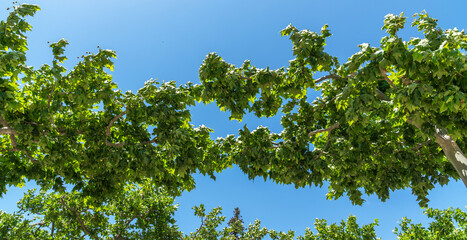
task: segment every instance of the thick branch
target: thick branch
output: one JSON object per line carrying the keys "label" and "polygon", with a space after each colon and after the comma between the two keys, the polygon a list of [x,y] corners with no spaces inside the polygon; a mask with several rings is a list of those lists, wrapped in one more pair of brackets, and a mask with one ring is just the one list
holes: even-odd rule
{"label": "thick branch", "polygon": [[381,74],[384,78],[390,85],[392,88],[396,88],[396,87],[392,81],[391,81],[387,75],[387,71],[379,66],[379,69]]}
{"label": "thick branch", "polygon": [[[450,162],[456,170],[458,174],[462,180],[465,186],[467,187],[467,159],[462,151],[457,144],[449,135],[446,129],[438,128],[440,127],[435,126],[436,130],[435,135],[437,142],[442,149],[446,157]],[[420,125],[413,122],[412,119],[407,119],[407,122],[415,126],[420,129],[422,129]]]}
{"label": "thick branch", "polygon": [[445,155],[451,163],[458,173],[464,184],[467,188],[467,159],[462,151],[454,140],[449,136],[447,130],[436,127],[436,131],[435,135],[438,143],[442,148]]}
{"label": "thick branch", "polygon": [[55,223],[56,222],[52,221],[51,234],[52,240],[53,238],[55,227]]}

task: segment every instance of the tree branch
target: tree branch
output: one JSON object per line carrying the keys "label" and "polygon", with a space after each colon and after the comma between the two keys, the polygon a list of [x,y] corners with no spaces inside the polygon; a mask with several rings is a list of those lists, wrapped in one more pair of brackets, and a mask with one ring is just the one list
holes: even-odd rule
{"label": "tree branch", "polygon": [[428,139],[428,140],[424,142],[419,144],[416,146],[410,149],[413,151],[416,151],[420,149],[422,147],[430,143],[431,141],[431,139]]}
{"label": "tree branch", "polygon": [[314,83],[317,84],[327,79],[332,79],[341,78],[338,76],[333,74],[329,74],[329,75],[324,76],[314,80]]}
{"label": "tree branch", "polygon": [[329,128],[316,130],[309,133],[309,137],[316,134],[327,131],[328,133],[327,139],[326,143],[324,147],[320,153],[315,159],[319,159],[324,153],[330,142],[330,138],[332,131],[333,130],[339,127],[340,125],[339,123],[335,123],[330,127]]}
{"label": "tree branch", "polygon": [[379,68],[381,74],[384,78],[390,85],[392,88],[396,88],[396,87],[392,81],[391,81],[387,75],[387,70],[383,69],[380,65]]}
{"label": "tree branch", "polygon": [[64,206],[74,213],[75,213],[78,223],[80,224],[82,228],[84,233],[87,235],[88,235],[94,239],[98,239],[96,237],[91,235],[89,231],[86,227],[82,221],[80,217],[80,212],[79,212],[74,208],[68,206],[65,202],[63,198],[65,197],[63,195],[60,199],[63,206]]}
{"label": "tree branch", "polygon": [[201,217],[201,225],[200,226],[195,233],[194,235],[195,239],[197,235],[205,223],[204,221],[204,217]]}
{"label": "tree branch", "polygon": [[389,98],[380,90],[376,88],[375,87],[376,97],[379,99],[385,101],[390,101],[390,98]]}
{"label": "tree branch", "polygon": [[13,147],[12,151],[20,151],[24,153],[31,161],[32,163],[36,163],[37,161],[33,158],[32,157],[27,150],[22,150],[17,147],[18,143],[17,144],[16,136],[17,134],[15,130],[10,127],[10,126],[2,116],[0,116],[0,124],[1,124],[6,127],[4,127],[0,129],[0,134],[8,134],[9,136],[9,138]]}
{"label": "tree branch", "polygon": [[126,142],[114,143],[110,142],[106,139],[110,136],[110,132],[111,128],[116,121],[127,113],[127,110],[126,110],[121,113],[113,118],[109,123],[108,127],[107,125],[105,136],[106,136],[105,140],[105,144],[108,146],[118,147],[122,147],[125,143]]}
{"label": "tree branch", "polygon": [[56,222],[52,221],[51,234],[52,240],[53,238],[55,227],[55,223]]}
{"label": "tree branch", "polygon": [[157,138],[158,137],[154,137],[152,140],[140,143],[138,144],[144,145],[151,144],[155,142],[156,142]]}
{"label": "tree branch", "polygon": [[338,123],[333,124],[331,127],[325,129],[321,129],[310,132],[308,135],[310,138],[313,135],[323,132],[327,131],[328,132],[329,132],[339,127],[341,125]]}
{"label": "tree branch", "polygon": [[246,80],[251,80],[251,78],[250,77],[246,77],[241,75],[239,75],[240,78]]}

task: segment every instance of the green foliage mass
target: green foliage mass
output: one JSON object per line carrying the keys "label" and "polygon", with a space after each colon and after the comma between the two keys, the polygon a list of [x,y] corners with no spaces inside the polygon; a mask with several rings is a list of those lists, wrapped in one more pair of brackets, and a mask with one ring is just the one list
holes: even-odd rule
{"label": "green foliage mass", "polygon": [[[215,53],[208,54],[199,70],[200,83],[177,86],[175,82],[147,81],[137,93],[120,91],[109,73],[113,68],[114,51],[101,49],[96,53],[83,55],[80,62],[71,70],[64,68],[66,39],[50,44],[53,56],[52,63],[35,68],[26,65],[27,41],[26,32],[32,29],[25,18],[39,10],[38,5],[18,5],[0,25],[0,196],[6,193],[8,185],[21,186],[27,180],[36,182],[41,188],[38,194],[33,191],[28,192],[19,204],[20,211],[14,214],[0,213],[0,234],[8,239],[61,239],[80,238],[103,239],[235,239],[261,239],[267,235],[273,239],[293,239],[295,232],[278,232],[261,227],[259,220],[244,229],[242,220],[218,230],[225,219],[219,207],[206,214],[203,205],[193,208],[203,224],[194,232],[186,236],[179,231],[173,218],[174,210],[173,199],[183,191],[191,190],[196,186],[192,174],[198,172],[210,176],[236,164],[251,178],[259,177],[300,187],[330,183],[328,198],[336,199],[346,194],[354,204],[363,204],[362,194],[375,194],[383,201],[389,198],[389,191],[410,188],[422,206],[427,206],[427,192],[437,184],[445,185],[451,178],[467,181],[467,161],[463,152],[466,148],[467,124],[466,94],[467,88],[467,34],[456,29],[442,30],[426,12],[415,14],[413,24],[425,36],[405,41],[396,34],[404,27],[406,18],[402,15],[386,15],[383,29],[389,34],[382,38],[379,48],[362,43],[359,50],[343,64],[325,51],[326,39],[332,35],[326,24],[319,33],[288,26],[280,32],[292,41],[294,58],[288,66],[274,70],[257,68],[248,60],[240,68],[225,61]],[[241,120],[249,111],[260,117],[270,117],[282,113],[282,133],[274,133],[262,126],[252,131],[245,126],[238,134],[212,140],[209,134],[213,131],[205,126],[193,127],[189,108],[197,102],[215,102],[221,110],[229,111],[233,120]],[[442,211],[428,208],[427,215],[435,220],[428,229],[412,224],[405,218],[396,232],[401,239],[451,237],[455,239],[465,238],[465,212],[450,209]],[[360,227],[352,215],[340,224],[328,224],[324,219],[315,222],[316,234],[309,230],[297,239],[375,239],[374,223]],[[306,98],[310,89],[321,91],[322,96],[311,102]],[[25,218],[23,214],[33,214],[35,218]]]}

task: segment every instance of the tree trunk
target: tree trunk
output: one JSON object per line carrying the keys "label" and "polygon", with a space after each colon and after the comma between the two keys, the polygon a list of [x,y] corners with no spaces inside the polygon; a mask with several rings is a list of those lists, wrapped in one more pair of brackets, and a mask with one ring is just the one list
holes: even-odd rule
{"label": "tree trunk", "polygon": [[436,128],[436,132],[435,134],[437,142],[443,150],[446,157],[447,157],[458,173],[467,188],[467,159],[462,151],[454,140],[450,137],[445,129]]}

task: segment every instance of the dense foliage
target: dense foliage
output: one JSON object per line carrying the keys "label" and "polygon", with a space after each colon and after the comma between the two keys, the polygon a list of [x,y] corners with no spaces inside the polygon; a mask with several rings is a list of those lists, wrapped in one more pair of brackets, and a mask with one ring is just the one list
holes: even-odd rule
{"label": "dense foliage", "polygon": [[[291,39],[295,58],[289,62],[289,66],[275,70],[256,68],[247,60],[240,68],[228,63],[215,53],[208,54],[200,69],[202,88],[199,100],[206,102],[216,101],[218,107],[231,111],[231,118],[241,120],[245,112],[253,112],[257,117],[277,115],[279,110],[284,114],[281,121],[284,130],[280,133],[273,133],[263,126],[253,131],[246,128],[239,130],[239,138],[228,137],[229,146],[225,151],[229,153],[229,158],[252,178],[259,176],[299,187],[310,185],[322,185],[324,181],[330,182],[329,198],[338,198],[346,193],[352,202],[359,204],[363,203],[361,188],[368,194],[375,194],[383,201],[389,197],[390,190],[411,188],[422,206],[426,205],[428,191],[438,183],[444,186],[451,178],[467,180],[467,161],[461,149],[466,149],[467,123],[466,93],[467,89],[467,58],[464,52],[467,48],[467,34],[457,29],[442,31],[426,13],[416,14],[412,26],[417,27],[426,37],[422,39],[416,37],[407,42],[397,36],[397,31],[403,27],[405,22],[403,15],[387,15],[384,27],[389,35],[382,38],[380,47],[373,47],[365,43],[360,45],[361,50],[349,58],[348,62],[340,65],[337,59],[324,51],[325,41],[331,35],[326,25],[318,33],[289,26],[280,32]],[[321,90],[322,96],[312,102],[307,99],[308,89]],[[319,78],[314,78],[316,72],[330,73]]]}
{"label": "dense foliage", "polygon": [[[41,188],[39,192],[29,191],[19,204],[20,212],[12,214],[0,212],[0,235],[12,239],[112,238],[117,239],[261,239],[267,235],[273,239],[293,239],[295,232],[278,232],[261,227],[259,220],[245,228],[239,216],[219,231],[225,219],[218,207],[207,214],[203,205],[193,208],[203,224],[194,232],[186,236],[179,231],[173,218],[175,208],[172,200],[183,191],[194,189],[195,183],[191,174],[198,172],[210,175],[237,164],[250,178],[260,177],[300,187],[330,183],[329,198],[338,198],[346,193],[354,204],[363,204],[361,189],[367,194],[375,194],[383,201],[387,199],[391,190],[411,188],[422,206],[427,206],[427,192],[437,184],[446,184],[450,178],[467,180],[467,160],[462,150],[466,150],[467,124],[466,96],[467,86],[467,34],[456,29],[442,31],[427,13],[416,14],[412,24],[425,36],[405,41],[396,34],[404,26],[406,18],[402,15],[387,15],[383,29],[389,34],[381,40],[380,48],[364,44],[344,65],[323,50],[330,33],[326,25],[318,33],[289,26],[280,33],[292,39],[294,58],[287,67],[274,70],[257,68],[247,60],[240,68],[228,63],[215,53],[208,54],[200,68],[200,84],[177,85],[173,82],[147,81],[137,93],[119,91],[108,72],[113,69],[114,51],[101,49],[96,53],[84,55],[79,63],[69,71],[64,68],[66,39],[51,44],[53,62],[36,68],[26,65],[27,41],[26,32],[32,29],[25,17],[33,15],[40,7],[24,4],[15,7],[6,20],[0,24],[0,195],[5,194],[9,185],[22,186],[26,180],[35,181]],[[276,115],[281,110],[283,131],[275,134],[263,126],[252,131],[246,127],[239,130],[239,135],[211,140],[209,127],[191,125],[189,107],[198,102],[214,102],[223,110],[229,111],[232,119],[241,120],[244,114],[252,112],[259,117]],[[396,233],[402,238],[436,238],[450,234],[455,240],[465,235],[465,213],[459,210],[441,210],[429,209],[426,214],[435,220],[427,230],[404,219]],[[327,224],[325,220],[315,222],[316,234],[309,230],[297,239],[375,239],[374,223],[360,227],[352,215],[340,224]],[[307,92],[311,89],[321,91],[322,97],[309,102]],[[319,72],[327,72],[325,76],[315,77]],[[27,218],[23,214],[32,214],[35,218]]]}
{"label": "dense foliage", "polygon": [[[286,232],[278,231],[261,226],[261,222],[257,220],[245,228],[243,221],[239,221],[235,213],[231,219],[235,219],[235,224],[224,224],[226,217],[222,215],[222,210],[219,206],[206,213],[204,205],[193,207],[196,216],[200,217],[201,223],[197,229],[189,234],[185,234],[177,229],[173,216],[176,208],[173,204],[173,200],[165,192],[155,189],[148,190],[146,185],[138,188],[127,186],[127,195],[98,208],[89,205],[84,202],[73,193],[61,194],[41,192],[37,195],[30,191],[19,204],[20,212],[11,214],[0,211],[0,236],[4,239],[110,239],[159,239],[212,240],[223,239],[227,240],[250,239],[305,240],[364,239],[380,239],[375,232],[375,227],[379,224],[377,219],[372,223],[360,226],[355,216],[350,216],[344,221],[329,224],[325,219],[315,219],[314,230],[307,228],[303,235],[298,235],[292,230]],[[420,224],[413,224],[410,219],[404,217],[399,225],[394,231],[399,239],[467,239],[467,212],[456,209],[439,210],[430,208],[424,212],[432,220],[428,227],[424,227]],[[34,218],[25,218],[24,213],[33,214]]]}

